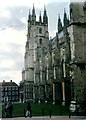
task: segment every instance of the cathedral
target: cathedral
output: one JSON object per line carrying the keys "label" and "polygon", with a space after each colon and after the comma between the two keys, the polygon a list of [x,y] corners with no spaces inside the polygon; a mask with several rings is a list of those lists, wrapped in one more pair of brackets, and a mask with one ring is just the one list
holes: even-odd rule
{"label": "cathedral", "polygon": [[69,105],[71,101],[82,102],[86,102],[86,72],[86,38],[86,2],[81,2],[83,3],[70,3],[70,19],[68,19],[66,11],[64,9],[63,21],[63,25],[59,14],[58,19],[58,27],[57,25],[58,30],[55,37],[51,39],[49,39],[48,25],[48,20],[47,11],[45,7],[44,8],[44,13],[42,17],[41,12],[40,13],[39,17],[39,21],[36,20],[36,17],[35,8],[33,4],[32,15],[29,10],[29,13],[27,23],[27,40],[25,48],[24,64],[24,68],[22,71],[22,80],[20,83],[20,95],[21,101],[28,101],[39,103],[43,103],[62,104]]}

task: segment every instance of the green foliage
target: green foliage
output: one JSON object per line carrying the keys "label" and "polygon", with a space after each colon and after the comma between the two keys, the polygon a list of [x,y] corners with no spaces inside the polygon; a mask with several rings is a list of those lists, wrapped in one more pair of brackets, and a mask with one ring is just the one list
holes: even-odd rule
{"label": "green foliage", "polygon": [[26,109],[26,103],[19,103],[17,104],[13,104],[13,116],[24,116],[24,109]]}
{"label": "green foliage", "polygon": [[0,104],[0,119],[2,116],[2,104]]}
{"label": "green foliage", "polygon": [[51,114],[54,115],[62,115],[60,114],[64,115],[68,115],[68,108],[60,105],[44,104],[32,104],[32,110],[33,114],[32,112],[33,116],[38,116],[36,115],[41,116],[43,113],[43,111],[45,116],[49,116],[50,114],[50,110],[51,112]]}
{"label": "green foliage", "polygon": [[[31,104],[32,112],[32,116],[44,116],[42,115],[47,116],[49,116],[50,115],[50,111],[51,111],[51,115],[64,115],[68,115],[68,107],[63,106],[59,105],[47,104],[41,104],[33,103]],[[19,103],[17,104],[13,104],[13,117],[20,116],[24,116],[24,110],[26,110],[27,106],[26,108],[27,104],[28,103]]]}

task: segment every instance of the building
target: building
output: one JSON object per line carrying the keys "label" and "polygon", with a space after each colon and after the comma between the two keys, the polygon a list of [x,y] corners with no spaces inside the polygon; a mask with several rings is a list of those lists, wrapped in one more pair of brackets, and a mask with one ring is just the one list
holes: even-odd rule
{"label": "building", "polygon": [[9,82],[5,82],[3,79],[3,82],[0,82],[0,92],[1,90],[0,94],[1,92],[0,97],[0,102],[3,102],[1,103],[10,101],[14,102],[18,102],[19,100],[19,86],[14,82],[12,82],[12,80]]}
{"label": "building", "polygon": [[86,92],[86,83],[85,79],[86,75],[86,49],[85,51],[86,45],[86,38],[85,40],[86,34],[86,2],[81,2],[83,3],[70,3],[70,21],[68,18],[65,10],[64,9],[63,23],[63,25],[59,14],[58,18],[58,24],[57,26],[58,30],[55,37],[54,38],[49,40],[48,25],[48,19],[47,12],[45,8],[44,9],[43,21],[42,22],[41,12],[39,16],[39,21],[36,21],[36,17],[34,5],[32,11],[32,16],[29,12],[28,22],[28,25],[27,40],[25,48],[25,55],[24,59],[25,61],[24,65],[24,69],[22,72],[22,81],[20,82],[20,86],[22,86],[21,95],[23,100],[30,100],[34,102],[60,103],[62,104],[63,103],[69,105],[71,101],[82,102],[86,102],[86,96],[85,98]]}
{"label": "building", "polygon": [[32,12],[32,16],[29,11],[28,22],[27,39],[26,45],[25,47],[24,66],[24,70],[22,72],[22,80],[20,84],[24,84],[19,86],[23,86],[23,89],[21,91],[21,96],[23,96],[23,100],[29,100],[33,101],[33,99],[37,101],[38,101],[37,98],[38,100],[37,96],[38,91],[36,90],[37,91],[37,93],[32,92],[35,91],[36,88],[37,89],[36,85],[37,87],[39,83],[44,82],[43,78],[41,78],[45,76],[42,76],[42,75],[45,70],[45,68],[43,68],[42,62],[47,52],[48,48],[48,46],[47,48],[49,40],[48,25],[48,19],[46,9],[45,7],[44,9],[43,22],[42,19],[41,12],[39,16],[39,21],[36,21],[36,15],[34,5],[33,7]]}
{"label": "building", "polygon": [[[83,2],[81,3],[74,4],[73,2],[70,6],[70,17],[71,23],[69,27],[68,28],[68,32],[70,33],[69,35],[71,39],[70,43],[71,51],[71,64],[70,62],[71,68],[71,83],[73,84],[71,84],[73,87],[73,91],[71,87],[71,89],[73,92],[72,97],[75,101],[79,103],[83,103],[83,106],[86,107],[86,89],[85,91],[86,87],[86,83],[85,79],[86,75],[86,48],[85,50],[86,46],[86,38],[85,40],[86,36],[86,2]],[[81,105],[82,111],[83,109]]]}

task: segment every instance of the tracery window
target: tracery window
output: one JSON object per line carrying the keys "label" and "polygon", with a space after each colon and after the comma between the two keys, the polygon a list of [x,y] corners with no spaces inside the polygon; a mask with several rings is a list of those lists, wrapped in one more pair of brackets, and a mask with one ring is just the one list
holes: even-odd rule
{"label": "tracery window", "polygon": [[39,28],[39,32],[41,35],[42,32],[42,28]]}
{"label": "tracery window", "polygon": [[39,42],[39,44],[42,45],[42,39],[40,37]]}

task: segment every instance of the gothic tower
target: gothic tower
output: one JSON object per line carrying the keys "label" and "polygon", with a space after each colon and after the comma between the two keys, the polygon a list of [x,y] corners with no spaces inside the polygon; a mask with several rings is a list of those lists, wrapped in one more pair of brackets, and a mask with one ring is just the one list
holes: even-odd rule
{"label": "gothic tower", "polygon": [[[74,91],[72,96],[72,100],[74,100],[79,103],[84,103],[82,104],[86,107],[85,105],[86,101],[86,79],[85,81],[86,77],[86,38],[85,40],[86,36],[86,4],[83,2],[79,3],[71,3],[70,6],[70,20],[71,22],[68,28],[68,32],[70,33],[69,35],[71,39],[70,38],[71,54],[71,82],[73,83],[73,87]],[[83,109],[81,106],[80,109]]]}
{"label": "gothic tower", "polygon": [[60,18],[60,14],[58,17],[58,33],[59,33],[63,30],[62,23]]}
{"label": "gothic tower", "polygon": [[[25,49],[24,64],[24,70],[22,72],[22,79],[23,83],[25,86],[23,90],[23,99],[25,100],[29,100],[34,101],[38,100],[38,96],[39,94],[37,93],[40,93],[37,85],[42,82],[43,82],[44,78],[43,80],[43,65],[42,67],[43,63],[43,60],[45,56],[44,52],[45,54],[47,51],[47,47],[45,46],[48,46],[49,35],[48,30],[48,20],[46,8],[44,8],[44,12],[43,19],[42,21],[41,11],[39,17],[39,21],[36,21],[36,17],[35,8],[33,4],[32,14],[32,16],[29,10],[28,21],[27,38]],[[42,89],[41,86],[40,89]]]}

